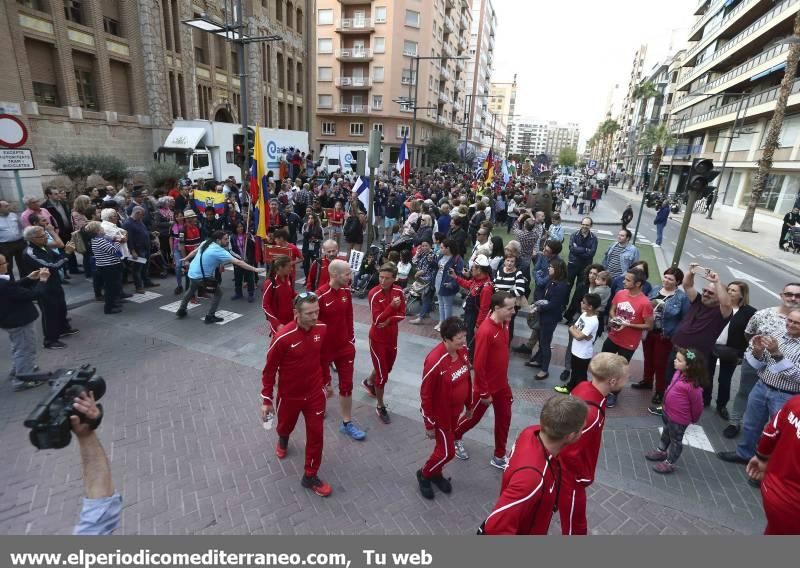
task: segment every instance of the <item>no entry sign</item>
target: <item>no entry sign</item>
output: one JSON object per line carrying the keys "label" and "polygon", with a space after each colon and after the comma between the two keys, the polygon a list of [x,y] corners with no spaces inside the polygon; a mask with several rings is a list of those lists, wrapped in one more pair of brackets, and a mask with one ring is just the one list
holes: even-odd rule
{"label": "no entry sign", "polygon": [[11,148],[17,148],[24,145],[27,141],[28,135],[27,129],[22,121],[17,117],[7,114],[0,114],[0,146]]}

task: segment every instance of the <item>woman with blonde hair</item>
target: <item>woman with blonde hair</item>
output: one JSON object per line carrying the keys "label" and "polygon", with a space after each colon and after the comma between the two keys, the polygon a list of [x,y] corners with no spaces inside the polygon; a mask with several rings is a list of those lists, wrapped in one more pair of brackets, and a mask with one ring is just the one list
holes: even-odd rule
{"label": "woman with blonde hair", "polygon": [[91,221],[89,209],[93,207],[91,199],[88,195],[79,195],[73,202],[71,214],[71,219],[74,231],[80,231],[81,238],[84,240],[84,245],[87,252],[82,255],[82,260],[84,272],[86,278],[92,278],[92,269],[90,257],[90,239],[83,230],[87,223]]}

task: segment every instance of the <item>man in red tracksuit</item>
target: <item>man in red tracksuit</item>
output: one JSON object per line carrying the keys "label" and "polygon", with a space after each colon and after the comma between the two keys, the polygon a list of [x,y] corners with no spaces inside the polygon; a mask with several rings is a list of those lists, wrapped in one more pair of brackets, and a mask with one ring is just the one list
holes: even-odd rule
{"label": "man in red tracksuit", "polygon": [[339,382],[339,400],[342,419],[341,432],[358,441],[365,439],[366,434],[352,422],[352,399],[355,347],[352,295],[349,287],[352,274],[349,264],[342,260],[333,260],[329,266],[330,281],[318,289],[316,293],[319,299],[319,321],[327,325],[331,332],[326,335],[322,350],[322,366],[323,380],[328,396],[332,396],[331,363],[335,363]]}
{"label": "man in red tracksuit", "polygon": [[764,535],[800,535],[800,515],[798,515],[798,503],[800,503],[800,394],[788,400],[763,431],[754,456],[747,465],[747,473],[753,479],[762,481],[761,488],[764,509],[767,521]]}
{"label": "man in red tracksuit", "polygon": [[420,389],[421,409],[428,438],[435,438],[436,444],[433,453],[422,468],[416,474],[422,496],[431,500],[434,496],[432,484],[448,495],[453,490],[450,481],[442,476],[443,467],[454,457],[454,431],[460,415],[463,411],[469,414],[472,403],[472,385],[469,360],[466,345],[466,326],[460,318],[452,317],[442,322],[440,332],[443,341],[429,353],[424,362],[423,375]]}
{"label": "man in red tracksuit", "polygon": [[480,422],[489,405],[493,406],[495,418],[495,445],[494,456],[489,464],[503,470],[506,466],[506,446],[511,419],[511,408],[513,397],[508,381],[509,350],[508,345],[508,324],[515,312],[515,299],[511,294],[503,292],[492,294],[489,307],[489,316],[485,319],[476,333],[475,342],[474,371],[474,401],[471,407],[471,415],[465,414],[458,422],[455,434],[456,457],[465,460],[469,458],[461,440],[464,434]]}
{"label": "man in red tracksuit", "polygon": [[592,359],[589,369],[592,378],[591,382],[583,381],[572,390],[571,395],[586,402],[588,410],[579,440],[562,451],[559,457],[562,469],[558,503],[563,535],[588,535],[586,512],[586,490],[593,482],[601,444],[605,418],[606,398],[610,392],[617,392],[624,387],[628,377],[628,363],[624,357],[610,353],[599,353]]}
{"label": "man in red tracksuit", "polygon": [[553,515],[557,507],[560,478],[559,454],[563,448],[578,440],[587,414],[587,405],[575,396],[550,398],[543,407],[540,416],[540,426],[530,426],[521,432],[512,450],[508,466],[504,473],[499,497],[492,511],[480,528],[477,534],[496,535],[546,535]]}
{"label": "man in red tracksuit", "polygon": [[374,371],[361,383],[369,394],[377,399],[377,415],[385,425],[392,421],[388,414],[383,397],[385,386],[395,361],[397,352],[398,323],[405,318],[406,302],[402,289],[394,285],[397,277],[397,267],[392,263],[386,263],[379,270],[379,284],[370,291],[368,297],[371,313],[372,323],[369,334],[370,352]]}
{"label": "man in red tracksuit", "polygon": [[262,307],[266,316],[271,336],[275,336],[283,326],[291,322],[294,318],[293,307],[293,301],[296,294],[290,276],[292,267],[290,259],[283,255],[279,255],[274,258],[270,268],[270,273],[263,285],[262,300]]}
{"label": "man in red tracksuit", "polygon": [[321,287],[329,282],[329,267],[330,263],[338,258],[339,251],[337,241],[329,239],[322,243],[322,247],[323,257],[312,262],[309,272],[306,276],[305,286],[308,291],[313,291]]}
{"label": "man in red tracksuit", "polygon": [[[277,421],[278,444],[276,448],[276,456],[280,459],[286,458],[289,438],[302,412],[306,427],[306,443],[304,473],[301,483],[303,487],[310,489],[320,496],[327,497],[332,493],[331,487],[316,476],[321,463],[323,444],[323,422],[326,404],[326,396],[322,381],[321,351],[326,332],[326,325],[318,323],[319,307],[316,295],[305,291],[294,300],[295,321],[286,325],[275,335],[267,352],[267,360],[262,376],[262,420],[266,420],[269,414],[274,411]],[[278,385],[277,399],[272,398],[277,375]]]}

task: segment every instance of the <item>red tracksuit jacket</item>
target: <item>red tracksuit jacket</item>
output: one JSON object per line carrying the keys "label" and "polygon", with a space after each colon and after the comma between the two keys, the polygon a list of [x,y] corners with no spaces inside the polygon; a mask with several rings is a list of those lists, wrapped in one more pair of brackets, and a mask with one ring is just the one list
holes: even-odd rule
{"label": "red tracksuit jacket", "polygon": [[500,324],[495,323],[491,318],[485,318],[483,322],[478,329],[475,338],[475,353],[473,365],[475,372],[475,389],[479,398],[483,398],[508,387],[508,370],[509,360],[508,337],[508,327],[506,323]]}
{"label": "red tracksuit jacket", "polygon": [[[307,274],[305,285],[308,291],[313,291],[314,287],[320,288],[324,285],[329,283],[330,278],[328,269],[329,263],[327,257],[323,257],[320,261],[314,261],[311,265],[308,276]],[[315,280],[319,280],[316,283]]]}
{"label": "red tracksuit jacket", "polygon": [[272,404],[274,400],[273,393],[277,374],[278,376],[278,397],[288,399],[304,399],[323,389],[321,351],[327,328],[324,324],[317,324],[309,330],[302,330],[295,321],[284,327],[281,332],[275,335],[267,352],[267,359],[262,375],[262,399]]}
{"label": "red tracksuit jacket", "polygon": [[479,308],[475,328],[478,329],[489,314],[489,309],[492,296],[494,292],[494,288],[492,283],[488,276],[485,278],[468,280],[456,275],[455,279],[461,288],[469,290],[469,295],[474,297],[480,293],[479,302]]}
{"label": "red tracksuit jacket", "polygon": [[271,334],[276,334],[281,325],[287,324],[293,320],[293,301],[296,294],[290,280],[277,277],[274,281],[268,278],[263,285],[262,305],[270,326]]}
{"label": "red tracksuit jacket", "polygon": [[769,457],[766,473],[762,483],[762,493],[765,500],[769,499],[787,504],[796,507],[800,500],[800,395],[790,399],[767,425],[764,430],[757,446],[757,453],[762,456]]}
{"label": "red tracksuit jacket", "polygon": [[472,396],[472,384],[468,354],[466,347],[459,350],[454,361],[448,353],[444,343],[440,343],[429,353],[424,362],[422,383],[420,388],[421,404],[421,411],[426,429],[431,430],[437,428],[448,430],[454,429],[457,418],[464,409],[471,407],[473,401]]}
{"label": "red tracksuit jacket", "polygon": [[484,535],[546,535],[556,506],[558,489],[560,478],[558,459],[549,453],[537,436],[541,428],[537,425],[528,427],[522,431],[515,444],[508,466],[503,475],[500,495],[496,504],[484,524]]}
{"label": "red tracksuit jacket", "polygon": [[355,345],[352,294],[350,288],[332,289],[329,283],[320,287],[316,292],[319,299],[319,322],[326,324],[333,331],[327,335],[323,347],[323,353],[332,358],[346,347]]}
{"label": "red tracksuit jacket", "polygon": [[[372,319],[372,324],[369,334],[370,341],[387,344],[396,344],[398,333],[398,323],[404,319],[406,307],[405,297],[401,288],[395,285],[385,293],[379,285],[371,289],[368,296]],[[401,299],[400,305],[396,308],[391,307],[391,301],[397,297]],[[386,327],[378,328],[377,324],[388,322]]]}
{"label": "red tracksuit jacket", "polygon": [[571,391],[571,395],[581,399],[587,402],[588,411],[581,437],[577,442],[566,447],[559,453],[559,461],[562,467],[562,476],[565,484],[574,484],[587,487],[593,483],[602,440],[602,436],[605,420],[605,398],[591,382],[583,381]]}

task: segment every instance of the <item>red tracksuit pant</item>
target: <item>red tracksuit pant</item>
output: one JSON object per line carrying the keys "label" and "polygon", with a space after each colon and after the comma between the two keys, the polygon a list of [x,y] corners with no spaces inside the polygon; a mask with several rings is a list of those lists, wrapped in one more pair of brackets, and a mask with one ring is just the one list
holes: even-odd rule
{"label": "red tracksuit pant", "polygon": [[300,414],[302,413],[305,421],[306,431],[306,443],[304,472],[307,477],[316,475],[321,463],[323,443],[324,418],[326,403],[325,389],[320,389],[316,393],[304,399],[287,399],[277,396],[276,410],[277,424],[276,431],[279,436],[288,438],[294,429]]}
{"label": "red tracksuit pant", "polygon": [[562,535],[588,535],[588,530],[586,512],[586,488],[583,486],[570,481],[565,478],[568,472],[562,472],[562,478],[559,493],[558,506],[562,530]]}
{"label": "red tracksuit pant", "polygon": [[331,359],[323,358],[323,383],[328,386],[332,382],[330,366],[331,362],[335,364],[338,377],[339,393],[340,397],[348,397],[352,395],[353,387],[354,365],[354,360],[355,354],[345,352],[344,354]]}
{"label": "red tracksuit pant", "polygon": [[383,343],[374,341],[370,339],[370,352],[374,370],[375,370],[375,386],[379,388],[384,388],[391,372],[397,356],[397,347],[396,343]]}
{"label": "red tracksuit pant", "polygon": [[797,505],[798,501],[787,496],[775,498],[769,493],[765,495],[763,491],[763,482],[762,485],[762,491],[763,503],[767,524],[764,535],[800,535],[800,517],[797,512]]}
{"label": "red tracksuit pant", "polygon": [[[495,421],[494,429],[495,441],[495,447],[494,456],[499,458],[506,457],[506,447],[511,419],[511,409],[513,397],[510,387],[506,385],[502,390],[491,393],[492,401],[491,405],[494,411]],[[476,395],[472,410],[472,418],[468,419],[462,417],[458,422],[454,436],[455,440],[461,440],[463,435],[479,423],[488,408]]]}
{"label": "red tracksuit pant", "polygon": [[[423,477],[430,478],[441,476],[444,466],[452,460],[455,454],[454,441],[455,441],[453,429],[449,427],[443,428],[436,427],[435,432],[435,447],[433,452],[422,469]],[[460,415],[455,415],[450,424],[456,424]]]}

